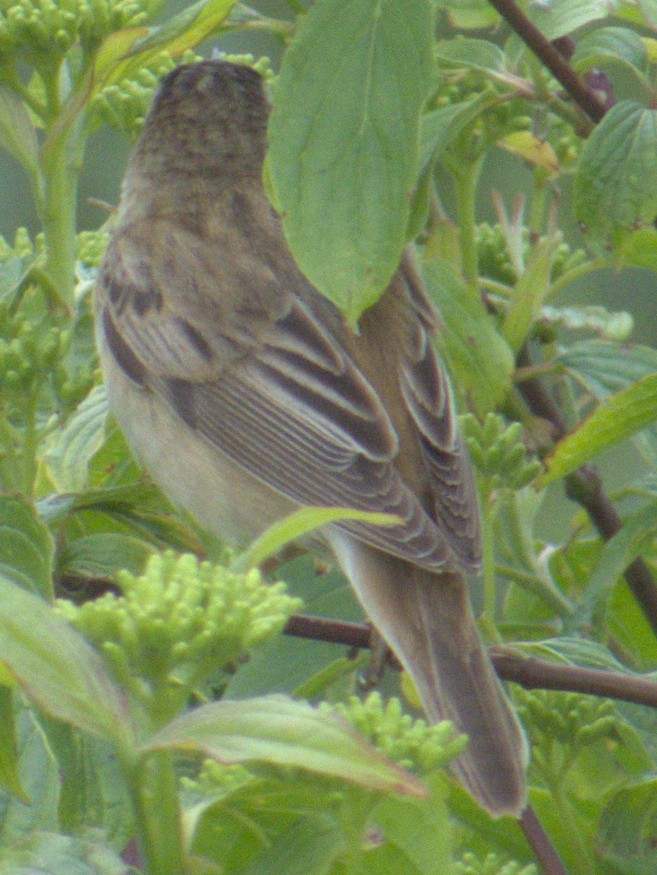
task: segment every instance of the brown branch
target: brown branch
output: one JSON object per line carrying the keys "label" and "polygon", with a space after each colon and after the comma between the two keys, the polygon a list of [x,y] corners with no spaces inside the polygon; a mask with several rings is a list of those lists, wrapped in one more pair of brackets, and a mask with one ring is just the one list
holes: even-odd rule
{"label": "brown branch", "polygon": [[[591,465],[585,465],[566,478],[566,494],[585,509],[602,538],[607,541],[622,528],[622,520],[611,500],[604,492],[600,475]],[[657,586],[650,568],[641,557],[636,557],[625,571],[624,577],[656,636],[657,636]]]}
{"label": "brown branch", "polygon": [[549,689],[587,694],[657,708],[657,681],[647,677],[621,672],[616,672],[599,669],[560,664],[532,657],[527,658],[509,648],[493,647],[490,652],[495,669],[499,676],[505,680],[515,682],[527,689]]}
{"label": "brown branch", "polygon": [[543,870],[546,875],[567,875],[567,871],[562,861],[544,830],[533,808],[529,804],[521,815],[519,823],[524,834]]}
{"label": "brown branch", "polygon": [[488,0],[491,4],[528,47],[559,82],[575,103],[594,123],[600,122],[605,113],[605,107],[598,99],[595,93],[575,71],[561,53],[526,16],[513,0]]}
{"label": "brown branch", "polygon": [[[622,528],[622,520],[613,503],[605,493],[600,476],[592,465],[585,465],[565,478],[566,495],[584,508],[603,540],[608,541]],[[565,437],[569,430],[566,422],[541,376],[518,383],[518,388],[533,414],[547,420],[552,424],[555,441]],[[657,584],[646,562],[638,556],[625,571],[623,576],[657,637]],[[526,347],[518,356],[518,365],[524,368],[534,365]]]}
{"label": "brown branch", "polygon": [[296,614],[289,619],[284,631],[286,635],[331,643],[340,644],[353,648],[366,649],[370,647],[371,628],[365,624],[343,621],[333,620],[318,616]]}
{"label": "brown branch", "polygon": [[[526,657],[507,647],[491,647],[490,654],[496,672],[503,680],[515,682],[528,689],[540,688],[583,693],[657,708],[657,682],[649,678],[632,674],[560,664],[533,657]],[[288,622],[284,633],[293,636],[343,645],[351,648],[366,649],[370,647],[371,628],[365,624],[333,620],[309,615],[294,615]],[[400,668],[394,657],[390,662],[394,667]]]}

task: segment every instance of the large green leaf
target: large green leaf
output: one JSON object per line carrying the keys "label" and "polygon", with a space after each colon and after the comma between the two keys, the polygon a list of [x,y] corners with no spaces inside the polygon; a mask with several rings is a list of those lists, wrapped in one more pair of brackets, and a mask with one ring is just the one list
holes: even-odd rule
{"label": "large green leaf", "polygon": [[427,796],[427,791],[417,779],[381,755],[346,723],[333,714],[319,711],[304,703],[278,694],[244,701],[223,701],[203,706],[174,720],[153,736],[143,750],[167,749],[188,752],[193,751],[227,764],[259,761],[280,766],[291,766],[331,776],[360,785],[374,791],[393,792],[419,797]]}
{"label": "large green leaf", "polygon": [[398,266],[406,240],[412,193],[417,181],[420,114],[431,83],[431,9],[427,0],[317,0],[309,9],[283,59],[270,122],[268,167],[275,201],[282,214],[288,242],[298,264],[313,284],[339,307],[354,325],[363,311],[377,300]]}
{"label": "large green leaf", "polygon": [[574,212],[592,243],[603,246],[644,223],[651,223],[657,213],[657,111],[633,101],[621,101],[609,111],[595,129],[586,143],[582,153],[574,184]]}
{"label": "large green leaf", "polygon": [[30,698],[49,715],[113,742],[123,740],[130,730],[126,703],[121,692],[116,686],[100,657],[86,641],[45,602],[0,575],[0,661],[11,673]]}

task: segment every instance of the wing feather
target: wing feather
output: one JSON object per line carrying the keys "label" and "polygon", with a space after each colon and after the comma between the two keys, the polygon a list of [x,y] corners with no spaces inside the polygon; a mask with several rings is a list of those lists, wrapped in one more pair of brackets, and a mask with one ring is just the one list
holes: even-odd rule
{"label": "wing feather", "polygon": [[[130,260],[131,247],[121,250],[121,241],[115,237],[122,268],[104,279],[101,320],[107,345],[118,363],[137,384],[160,395],[197,433],[267,485],[301,504],[344,507],[396,514],[403,525],[383,528],[350,521],[340,525],[371,545],[436,571],[467,559],[458,522],[461,446],[442,447],[452,432],[444,411],[453,413],[442,372],[432,369],[431,346],[402,379],[404,395],[423,437],[434,483],[442,488],[451,483],[452,496],[442,501],[436,521],[431,518],[393,464],[399,447],[396,433],[379,397],[352,359],[302,300],[279,288],[274,315],[254,314],[259,327],[256,337],[238,323],[221,323],[221,330],[173,308],[182,295],[168,295],[166,304],[146,287],[148,278]],[[434,384],[429,395],[424,389],[427,365]],[[443,407],[432,414],[430,404],[442,399]]]}

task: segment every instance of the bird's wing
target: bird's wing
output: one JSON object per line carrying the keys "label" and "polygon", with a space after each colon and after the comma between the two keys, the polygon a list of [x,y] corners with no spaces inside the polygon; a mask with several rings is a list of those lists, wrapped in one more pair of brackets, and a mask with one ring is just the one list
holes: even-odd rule
{"label": "bird's wing", "polygon": [[[175,251],[181,235],[172,233],[169,249],[166,297],[159,293],[148,259],[141,260],[129,239],[114,235],[112,268],[101,275],[98,294],[101,326],[108,347],[120,367],[135,383],[161,396],[189,426],[250,473],[284,495],[304,505],[333,506],[395,514],[404,524],[387,528],[356,522],[345,522],[340,525],[371,545],[434,570],[455,566],[450,537],[441,532],[396,470],[397,438],[389,418],[376,393],[349,356],[299,298],[279,289],[253,304],[247,320],[233,309],[222,313],[220,295],[210,293],[217,308],[198,308],[194,303],[204,291],[197,287],[186,297],[181,285],[189,281],[220,282],[208,264],[194,271],[190,245]],[[255,261],[249,274],[249,283],[257,288],[276,281],[273,273]],[[408,395],[418,409],[423,396],[413,392],[413,369],[409,369]]]}
{"label": "bird's wing", "polygon": [[429,475],[436,522],[446,535],[452,549],[462,567],[473,571],[478,570],[481,562],[481,536],[477,492],[471,467],[464,448],[456,411],[445,369],[440,362],[431,337],[435,328],[436,316],[413,266],[405,257],[401,270],[415,315],[402,360],[400,377],[402,392],[408,409],[421,436],[422,448]]}

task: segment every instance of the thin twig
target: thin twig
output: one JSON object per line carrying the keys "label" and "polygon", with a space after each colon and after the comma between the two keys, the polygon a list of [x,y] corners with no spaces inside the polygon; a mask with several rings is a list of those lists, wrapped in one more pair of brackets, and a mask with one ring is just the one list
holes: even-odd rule
{"label": "thin twig", "polygon": [[[633,674],[556,663],[533,657],[527,657],[508,647],[491,647],[490,654],[496,672],[503,680],[515,682],[528,689],[540,688],[583,693],[657,708],[657,681]],[[351,648],[366,649],[370,647],[371,627],[365,624],[333,620],[311,615],[294,615],[288,622],[284,633],[292,636],[338,644]],[[392,666],[400,668],[393,656],[389,661]]]}
{"label": "thin twig", "polygon": [[490,655],[495,669],[499,676],[505,680],[515,682],[527,689],[549,689],[587,694],[657,708],[657,682],[651,678],[628,673],[554,663],[533,657],[525,657],[509,648],[491,648]]}
{"label": "thin twig", "polygon": [[543,870],[546,875],[567,875],[567,871],[562,861],[544,830],[533,808],[528,805],[521,815],[519,823],[524,834]]}
{"label": "thin twig", "polygon": [[574,70],[562,54],[541,32],[529,19],[513,0],[488,0],[492,5],[563,87],[578,107],[595,123],[599,122],[605,114],[605,108],[594,92]]}
{"label": "thin twig", "polygon": [[[608,542],[622,527],[622,520],[613,503],[605,493],[600,475],[592,465],[585,465],[565,478],[566,495],[584,508],[603,540]],[[657,584],[646,562],[638,556],[625,570],[624,577],[653,631],[657,636]],[[532,378],[517,385],[533,414],[549,421],[553,425],[556,441],[568,434],[568,426],[542,378]],[[525,348],[519,355],[517,364],[524,369],[535,365]]]}

